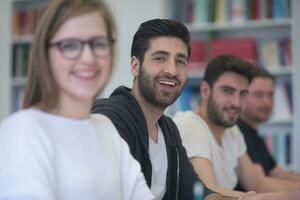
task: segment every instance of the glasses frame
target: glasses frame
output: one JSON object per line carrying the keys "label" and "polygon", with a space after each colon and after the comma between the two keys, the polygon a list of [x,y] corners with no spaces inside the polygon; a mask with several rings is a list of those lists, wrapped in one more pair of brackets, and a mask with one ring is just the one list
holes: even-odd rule
{"label": "glasses frame", "polygon": [[[112,46],[115,41],[114,39],[110,38],[97,36],[86,40],[82,40],[78,38],[69,38],[63,39],[59,41],[55,42],[49,44],[49,48],[56,47],[63,56],[67,59],[73,60],[77,59],[81,56],[85,45],[87,44],[92,52],[94,57],[98,58],[102,58],[105,57],[110,54],[112,50]],[[64,50],[62,45],[66,43],[66,42],[70,41],[77,42],[77,44],[80,44],[79,50],[77,54],[73,56],[67,56]],[[95,50],[93,44],[96,40],[105,40],[107,43],[107,47],[108,49],[107,53],[99,55],[96,52],[95,54]]]}

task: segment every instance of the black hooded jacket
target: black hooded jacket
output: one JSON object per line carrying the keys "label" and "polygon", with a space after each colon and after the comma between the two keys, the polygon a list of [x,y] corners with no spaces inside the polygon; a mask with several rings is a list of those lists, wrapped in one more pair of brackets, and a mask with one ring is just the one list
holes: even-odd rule
{"label": "black hooded jacket", "polygon": [[[123,86],[121,86],[114,91],[108,99],[97,99],[92,109],[92,113],[100,113],[106,115],[113,123],[121,136],[128,144],[132,155],[140,164],[147,183],[149,187],[151,186],[152,168],[150,158],[148,152],[149,142],[149,138],[146,121],[143,113],[138,103],[134,97],[130,92],[131,90]],[[166,187],[166,192],[163,199],[166,200],[193,200],[193,184],[199,180],[191,164],[188,159],[186,152],[182,144],[177,127],[169,117],[163,115],[158,122],[162,130],[165,140],[167,150],[168,164]],[[208,193],[207,188],[205,193]]]}

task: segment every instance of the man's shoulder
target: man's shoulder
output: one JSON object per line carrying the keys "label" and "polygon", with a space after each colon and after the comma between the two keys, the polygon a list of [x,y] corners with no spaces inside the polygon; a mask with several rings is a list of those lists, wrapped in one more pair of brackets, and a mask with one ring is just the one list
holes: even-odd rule
{"label": "man's shoulder", "polygon": [[170,129],[177,129],[177,127],[175,123],[171,117],[164,115],[159,119],[159,124],[162,126],[166,126]]}
{"label": "man's shoulder", "polygon": [[201,125],[201,126],[206,124],[205,122],[199,115],[192,111],[186,111],[184,112],[180,112],[176,113],[173,119],[177,125],[177,126],[184,127],[190,127],[190,126],[194,127],[194,125],[198,125],[197,126]]}

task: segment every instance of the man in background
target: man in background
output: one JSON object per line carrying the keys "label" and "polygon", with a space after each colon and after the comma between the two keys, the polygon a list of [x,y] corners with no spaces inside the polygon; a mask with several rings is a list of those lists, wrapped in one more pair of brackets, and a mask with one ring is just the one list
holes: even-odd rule
{"label": "man in background", "polygon": [[242,134],[236,125],[236,123],[244,106],[244,102],[248,92],[248,87],[257,72],[257,68],[250,63],[232,55],[222,55],[213,59],[208,63],[200,89],[202,99],[199,108],[196,112],[189,111],[177,114],[174,119],[181,135],[182,140],[188,155],[196,172],[200,178],[209,188],[224,195],[239,197],[244,197],[245,193],[233,190],[239,180],[246,191],[255,191],[261,193],[253,195],[259,199],[277,200],[298,200],[300,197],[300,189],[299,185],[292,183],[283,183],[277,181],[268,179],[263,174],[259,174],[255,171],[254,166],[247,153],[247,148]]}
{"label": "man in background", "polygon": [[249,93],[245,99],[245,107],[241,115],[240,119],[237,123],[244,136],[247,146],[247,151],[251,159],[256,165],[256,170],[263,171],[264,174],[270,177],[284,180],[295,181],[300,181],[300,174],[289,172],[280,167],[273,158],[270,154],[262,138],[259,137],[258,132],[259,127],[269,119],[272,113],[274,103],[274,99],[275,77],[265,70],[262,67],[258,76],[254,78],[249,87]]}

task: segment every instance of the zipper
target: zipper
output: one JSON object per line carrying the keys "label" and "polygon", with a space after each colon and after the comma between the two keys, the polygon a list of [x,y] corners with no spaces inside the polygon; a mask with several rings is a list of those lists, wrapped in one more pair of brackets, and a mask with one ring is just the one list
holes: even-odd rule
{"label": "zipper", "polygon": [[175,148],[176,149],[177,163],[177,173],[176,188],[176,194],[175,199],[178,200],[179,185],[179,175],[180,171],[179,162],[179,155],[178,150],[179,149]]}

